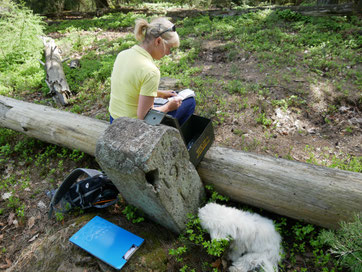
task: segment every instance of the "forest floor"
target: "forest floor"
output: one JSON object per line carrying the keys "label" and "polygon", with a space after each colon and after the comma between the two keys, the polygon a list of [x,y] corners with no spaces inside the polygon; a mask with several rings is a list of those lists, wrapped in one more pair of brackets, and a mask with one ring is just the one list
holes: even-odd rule
{"label": "forest floor", "polygon": [[[244,151],[361,172],[362,140],[362,101],[360,81],[362,62],[334,58],[333,54],[323,53],[326,59],[334,61],[339,65],[326,64],[317,68],[305,61],[313,55],[313,48],[304,48],[293,54],[290,64],[284,60],[283,64],[268,62],[272,56],[243,47],[238,39],[238,47],[233,37],[217,35],[203,35],[181,32],[180,37],[186,41],[181,48],[185,53],[197,47],[188,58],[187,68],[176,68],[182,74],[192,73],[190,77],[175,76],[170,70],[175,69],[170,62],[181,60],[185,56],[176,52],[159,64],[162,76],[178,79],[177,89],[190,88],[196,91],[198,105],[195,113],[213,119],[216,140],[214,144]],[[106,209],[87,212],[76,212],[57,219],[49,219],[47,214],[49,202],[46,192],[57,187],[68,173],[79,167],[100,169],[94,158],[79,152],[41,142],[8,130],[2,130],[2,146],[9,146],[9,151],[2,147],[0,170],[2,187],[0,198],[0,270],[13,271],[114,271],[110,267],[71,244],[67,239],[94,216],[98,215],[144,238],[145,243],[121,271],[179,271],[183,266],[185,271],[212,271],[211,267],[226,271],[220,259],[209,255],[197,246],[188,251],[182,262],[177,262],[174,257],[168,254],[169,250],[181,245],[177,235],[147,219],[140,223],[134,224],[127,220],[124,210],[127,204],[122,201]],[[64,57],[81,59],[81,70],[75,71],[65,67],[73,94],[71,104],[66,110],[108,121],[109,77],[114,59],[121,46],[128,43],[128,47],[133,44],[130,27],[122,27],[121,31],[96,29],[48,32],[48,36],[53,37],[62,49]],[[285,256],[279,271],[347,271],[338,266],[325,248],[314,248],[309,242],[316,239],[320,228],[285,218],[254,208],[254,211],[273,219],[279,226],[283,225]],[[40,91],[25,90],[13,96],[31,102],[57,107],[54,102]],[[204,27],[202,20],[195,22],[195,29]],[[354,50],[355,58],[360,59],[360,50]],[[241,203],[228,203],[234,206],[245,208]],[[298,35],[291,29],[287,29],[288,35]],[[298,237],[297,230],[306,232]],[[190,27],[183,21],[184,28]],[[87,64],[96,67],[86,68]]]}

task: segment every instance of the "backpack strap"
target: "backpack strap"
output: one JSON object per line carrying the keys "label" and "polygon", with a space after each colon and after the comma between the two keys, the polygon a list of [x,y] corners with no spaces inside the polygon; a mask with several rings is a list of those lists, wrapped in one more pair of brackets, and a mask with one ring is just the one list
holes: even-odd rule
{"label": "backpack strap", "polygon": [[76,168],[78,169],[73,170],[65,179],[56,191],[51,200],[49,207],[48,218],[50,219],[52,215],[54,208],[68,191],[70,187],[74,184],[81,175],[84,174],[88,175],[88,177],[93,177],[98,175],[102,175],[102,172],[99,171],[94,169]]}
{"label": "backpack strap", "polygon": [[[91,203],[90,203],[87,205],[85,205],[85,203],[84,198],[88,197],[90,195],[99,190],[99,188],[96,188],[87,192],[83,194],[82,194],[81,190],[80,185],[78,182],[76,185],[75,183],[75,190],[78,195],[77,197],[72,200],[73,199],[69,199],[67,200],[73,204],[78,201],[79,201],[79,204],[82,209],[84,209],[89,208],[93,206],[97,208],[103,208],[103,206],[100,207],[96,206],[95,206]],[[102,173],[99,175],[92,176],[94,177],[98,177],[100,178],[104,175]],[[87,180],[92,178],[92,177],[86,179],[83,181],[87,181]],[[70,189],[72,187],[71,185]],[[106,207],[105,205],[104,207]]]}

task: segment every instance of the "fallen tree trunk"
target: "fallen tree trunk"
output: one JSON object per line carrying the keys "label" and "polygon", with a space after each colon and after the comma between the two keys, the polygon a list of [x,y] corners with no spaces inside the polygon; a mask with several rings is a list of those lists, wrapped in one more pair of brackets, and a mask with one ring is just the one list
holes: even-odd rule
{"label": "fallen tree trunk", "polygon": [[29,103],[2,96],[0,96],[0,126],[12,129],[24,133],[29,136],[39,139],[43,141],[63,146],[73,149],[77,149],[86,153],[94,156],[95,152],[96,143],[99,137],[108,126],[107,122],[83,116],[41,105]]}
{"label": "fallen tree trunk", "polygon": [[[235,200],[271,211],[282,215],[312,223],[325,227],[336,228],[341,220],[348,220],[352,218],[352,214],[362,212],[362,174],[317,166],[303,163],[237,151],[228,148],[212,147],[208,152],[198,168],[199,175],[204,183],[214,185],[217,191]],[[0,96],[0,126],[12,129],[47,142],[78,149],[94,156],[97,140],[108,126],[106,122],[62,111],[47,107]]]}
{"label": "fallen tree trunk", "polygon": [[49,92],[57,104],[64,106],[68,104],[68,100],[71,96],[71,92],[68,83],[67,83],[62,65],[62,62],[60,54],[59,49],[55,44],[54,40],[47,37],[43,37],[43,43],[45,47],[44,51],[45,55],[45,64],[43,64],[46,71],[46,83],[50,90]]}
{"label": "fallen tree trunk", "polygon": [[198,171],[204,183],[213,185],[217,191],[237,201],[245,203],[296,219],[302,220],[329,228],[336,228],[341,220],[347,221],[352,218],[353,213],[362,212],[362,174],[317,166],[309,164],[250,153],[219,147],[210,149],[198,167]]}

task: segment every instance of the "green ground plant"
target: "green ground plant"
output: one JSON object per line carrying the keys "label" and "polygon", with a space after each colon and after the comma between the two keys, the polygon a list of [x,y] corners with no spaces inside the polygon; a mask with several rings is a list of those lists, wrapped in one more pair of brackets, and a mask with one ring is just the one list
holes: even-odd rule
{"label": "green ground plant", "polygon": [[[26,200],[21,195],[26,191],[30,191],[31,183],[38,179],[46,180],[52,183],[49,188],[56,186],[55,180],[63,180],[65,175],[63,166],[64,160],[75,163],[82,163],[85,159],[85,154],[77,150],[71,150],[54,145],[45,143],[35,139],[23,135],[5,128],[0,128],[0,162],[4,162],[4,168],[0,168],[5,173],[0,179],[0,192],[9,194],[9,198],[5,199],[4,204],[1,208],[3,212],[14,212],[20,221],[24,220],[27,211]],[[32,197],[34,197],[41,192],[34,191]],[[25,169],[23,170],[14,171],[13,169],[19,169]]]}
{"label": "green ground plant", "polygon": [[306,144],[305,149],[308,155],[306,162],[318,165],[321,165],[332,168],[337,168],[343,170],[362,173],[362,156],[352,156],[348,154],[342,152],[333,155],[329,154],[328,150],[324,150],[326,151],[321,153],[317,158],[317,153],[316,149],[312,146]]}
{"label": "green ground plant", "polygon": [[362,271],[362,223],[361,214],[355,214],[353,222],[341,222],[341,228],[336,231],[328,230],[324,230],[320,233],[319,238],[321,243],[325,244],[330,248],[329,252],[334,255],[338,257],[338,263],[344,266],[349,268],[352,272]]}
{"label": "green ground plant", "polygon": [[351,271],[356,272],[362,270],[362,225],[361,214],[355,214],[353,222],[341,222],[340,227],[337,231],[327,230],[322,230],[319,236],[319,242],[326,245],[331,249],[327,250],[333,255],[337,257],[337,262],[344,267],[348,267]]}
{"label": "green ground plant", "polygon": [[256,121],[259,125],[260,123],[264,128],[268,127],[272,124],[272,120],[268,118],[267,118],[265,113],[260,113],[258,117],[257,116]]}
{"label": "green ground plant", "polygon": [[144,215],[142,211],[141,211],[137,208],[131,205],[126,205],[126,206],[122,211],[122,212],[126,217],[127,219],[133,223],[139,223],[144,221]]}
{"label": "green ground plant", "polygon": [[[231,240],[225,239],[215,240],[211,240],[205,230],[201,227],[200,220],[197,215],[189,214],[188,217],[188,221],[186,225],[186,229],[184,231],[179,237],[178,242],[179,246],[177,248],[173,248],[169,250],[169,254],[175,258],[177,262],[184,264],[180,271],[192,271],[190,266],[184,263],[184,256],[196,247],[203,251],[209,256],[216,257],[221,257],[229,246]],[[224,203],[229,201],[229,198],[218,193],[211,185],[205,186],[208,197],[208,202],[219,202]],[[211,264],[206,262],[204,265],[211,268]]]}
{"label": "green ground plant", "polygon": [[[200,224],[200,220],[196,215],[188,214],[188,220],[185,231],[180,235],[179,240],[180,246],[174,249],[169,249],[169,254],[175,258],[177,262],[184,263],[184,256],[194,248],[196,247],[206,251],[205,252],[209,255],[215,257],[221,257],[229,246],[231,240],[225,239],[218,239],[210,240],[207,236],[207,234]],[[184,264],[180,271],[192,271],[190,265]],[[205,266],[211,267],[211,265],[206,262]]]}

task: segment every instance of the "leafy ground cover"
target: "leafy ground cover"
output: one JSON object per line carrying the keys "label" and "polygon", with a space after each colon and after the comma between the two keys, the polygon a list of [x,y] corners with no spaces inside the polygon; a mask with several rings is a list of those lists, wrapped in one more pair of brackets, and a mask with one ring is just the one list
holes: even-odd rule
{"label": "leafy ground cover", "polygon": [[[361,21],[359,17],[306,17],[290,11],[271,11],[265,10],[240,16],[214,17],[203,16],[175,21],[181,40],[181,47],[157,63],[163,76],[178,79],[177,89],[192,88],[197,94],[197,114],[213,119],[217,145],[352,171],[362,172]],[[99,168],[94,159],[78,151],[50,145],[0,127],[0,231],[0,268],[14,267],[20,271],[57,271],[69,271],[81,266],[89,271],[109,271],[102,264],[62,242],[62,247],[68,255],[64,255],[59,248],[53,249],[47,238],[55,236],[65,240],[73,227],[83,225],[95,212],[84,216],[81,211],[52,220],[47,219],[46,211],[49,201],[45,192],[58,186],[68,172],[77,167]],[[43,25],[38,18],[18,10],[16,14],[24,20],[31,18],[30,24],[40,26],[35,28],[9,28],[9,24],[0,23],[1,30],[11,34],[18,43],[2,48],[0,71],[0,94],[36,103],[57,107],[48,93],[43,69],[37,60],[41,55],[41,46],[29,49],[26,45],[38,35],[47,35],[54,38],[64,57],[80,59],[81,68],[71,69],[65,61],[64,69],[73,96],[66,110],[105,120],[109,118],[107,110],[110,90],[110,76],[117,53],[136,44],[132,32],[133,20],[141,15],[132,14],[113,14],[94,19],[66,21],[48,26]],[[201,231],[196,218],[191,217],[187,232],[180,238],[155,225],[122,202],[99,214],[122,226],[126,226],[149,241],[126,269],[135,271],[225,271],[221,258],[223,245],[211,245],[206,234]],[[254,208],[255,211],[273,219],[283,237],[285,255],[279,271],[347,271],[338,261],[337,249],[332,254],[319,235],[323,230],[315,226],[285,218]],[[31,266],[35,251],[33,244],[46,251],[52,249],[69,261],[55,260],[56,264],[64,270],[55,269],[44,259]],[[210,188],[210,199],[224,203],[225,199]],[[250,210],[242,204],[228,202],[228,205]],[[361,255],[361,244],[356,242],[357,254]],[[360,229],[360,219],[356,219],[356,230]],[[8,21],[19,22],[18,16]],[[1,38],[0,43],[7,44],[6,39]],[[20,47],[19,54],[12,54]],[[332,236],[325,234],[325,241]]]}

